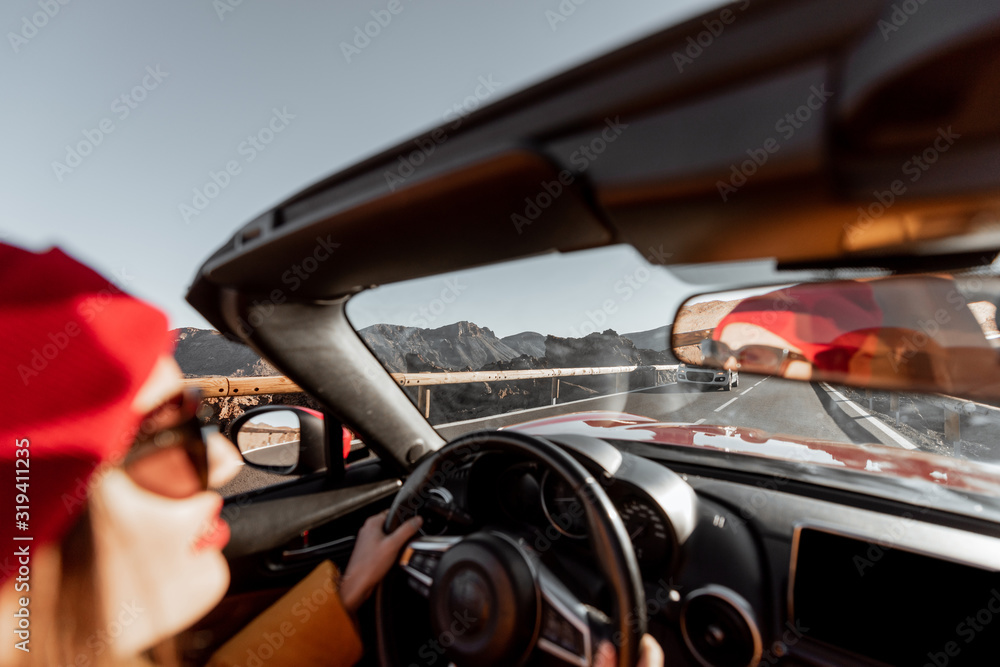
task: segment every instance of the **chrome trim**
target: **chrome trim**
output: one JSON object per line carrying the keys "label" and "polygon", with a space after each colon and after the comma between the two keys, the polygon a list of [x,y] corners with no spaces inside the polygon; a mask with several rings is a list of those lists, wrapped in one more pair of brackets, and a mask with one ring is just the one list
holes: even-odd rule
{"label": "chrome trim", "polygon": [[460,541],[463,537],[455,536],[446,537],[429,537],[413,540],[407,544],[398,561],[399,566],[411,577],[429,587],[433,584],[433,578],[409,565],[410,560],[415,552],[432,552],[443,553],[447,551]]}
{"label": "chrome trim", "polygon": [[411,577],[422,583],[428,587],[432,585],[434,581],[433,578],[407,565],[403,565],[402,567],[405,572]]}
{"label": "chrome trim", "polygon": [[460,536],[432,536],[419,539],[412,540],[407,544],[399,561],[399,565],[407,565],[414,551],[433,552],[446,552],[464,538]]}
{"label": "chrome trim", "polygon": [[579,665],[582,667],[589,667],[590,662],[580,656],[578,656],[545,638],[540,637],[536,644],[539,649],[565,661],[570,663]]}
{"label": "chrome trim", "polygon": [[752,634],[754,645],[754,653],[746,667],[757,667],[763,655],[763,644],[760,632],[751,606],[744,598],[734,591],[722,586],[711,584],[693,591],[686,597],[680,613],[680,623],[681,631],[684,641],[690,652],[703,667],[715,667],[709,662],[703,658],[693,645],[687,630],[686,615],[690,601],[699,597],[708,596],[723,600],[737,610],[746,623]]}

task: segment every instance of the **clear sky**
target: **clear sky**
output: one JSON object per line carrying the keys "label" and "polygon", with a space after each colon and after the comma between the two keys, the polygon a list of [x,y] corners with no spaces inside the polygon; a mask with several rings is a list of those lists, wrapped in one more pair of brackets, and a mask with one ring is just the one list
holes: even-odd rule
{"label": "clear sky", "polygon": [[697,288],[682,283],[662,267],[652,266],[631,246],[621,245],[562,255],[553,254],[375,288],[352,298],[347,307],[348,317],[357,329],[380,322],[434,328],[464,320],[489,328],[500,337],[527,331],[566,337],[579,337],[609,328],[621,333],[644,331],[670,323],[683,298]]}
{"label": "clear sky", "polygon": [[[39,250],[55,243],[169,312],[173,326],[208,326],[182,298],[200,263],[244,223],[306,185],[443,121],[444,113],[473,93],[482,77],[495,82],[495,97],[509,94],[567,68],[720,3],[714,0],[589,0],[578,5],[567,0],[507,2],[475,0],[356,0],[352,2],[264,2],[260,0],[208,0],[177,2],[15,0],[0,6],[4,41],[0,48],[0,80],[3,84],[0,239]],[[185,214],[182,205],[194,208],[196,196],[232,160],[240,167],[197,215]],[[384,24],[361,49],[352,43],[365,24],[380,17]],[[253,147],[246,138],[269,126],[275,130],[270,144]],[[566,17],[556,16],[560,6],[576,9]]]}

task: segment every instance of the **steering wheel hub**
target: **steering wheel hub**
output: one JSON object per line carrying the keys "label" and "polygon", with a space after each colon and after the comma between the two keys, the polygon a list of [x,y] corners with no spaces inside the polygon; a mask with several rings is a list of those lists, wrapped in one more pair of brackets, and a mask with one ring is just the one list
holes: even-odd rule
{"label": "steering wheel hub", "polygon": [[537,624],[539,595],[531,569],[524,554],[514,545],[501,537],[487,533],[471,534],[443,555],[437,568],[429,596],[432,628],[439,643],[456,664],[497,665],[514,664],[529,649]]}

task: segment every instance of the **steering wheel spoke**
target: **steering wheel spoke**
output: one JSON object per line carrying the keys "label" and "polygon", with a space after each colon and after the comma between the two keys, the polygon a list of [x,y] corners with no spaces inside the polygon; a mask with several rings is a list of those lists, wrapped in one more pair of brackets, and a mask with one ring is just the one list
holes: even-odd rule
{"label": "steering wheel spoke", "polygon": [[424,597],[429,597],[430,590],[434,582],[434,574],[441,557],[453,546],[459,542],[462,538],[458,536],[438,536],[436,537],[426,537],[414,540],[408,543],[399,560],[399,565],[408,574],[408,583],[413,589]]}
{"label": "steering wheel spoke", "polygon": [[541,597],[541,621],[537,648],[567,663],[587,667],[591,666],[598,636],[610,635],[611,621],[605,614],[580,600],[567,588],[565,584],[546,567],[536,563],[539,590]]}
{"label": "steering wheel spoke", "polygon": [[[380,589],[377,603],[379,656],[382,663],[394,667],[411,663],[429,645],[453,663],[492,667],[520,664],[535,657],[583,667],[591,666],[601,641],[614,637],[618,667],[635,665],[646,618],[628,613],[646,606],[638,564],[622,519],[599,482],[573,456],[545,439],[507,431],[467,434],[422,460],[398,493],[385,523],[387,532],[396,528],[408,514],[403,509],[424,500],[426,487],[438,488],[468,464],[470,452],[488,451],[536,461],[564,481],[581,500],[595,562],[595,573],[607,579],[614,613],[611,618],[583,601],[561,576],[503,525],[487,527],[463,524],[467,534],[456,536],[421,537],[407,544],[399,563],[401,576],[388,577]],[[405,588],[410,587],[426,600],[426,642],[419,643],[425,631],[398,616],[401,605],[422,602]],[[445,518],[448,523],[471,516],[463,504]]]}

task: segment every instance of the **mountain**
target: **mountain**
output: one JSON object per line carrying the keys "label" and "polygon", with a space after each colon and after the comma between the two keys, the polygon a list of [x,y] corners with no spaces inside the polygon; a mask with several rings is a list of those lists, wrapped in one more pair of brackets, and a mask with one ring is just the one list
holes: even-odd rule
{"label": "mountain", "polygon": [[[216,375],[228,377],[247,377],[280,375],[281,373],[249,347],[229,340],[217,331],[188,328],[172,330],[175,340],[174,357],[186,378]],[[295,405],[321,410],[322,406],[310,396],[304,393],[290,394],[268,394],[220,397],[206,397],[204,401],[214,409],[210,422],[217,424],[224,434],[229,435],[229,428],[232,422],[250,408],[270,404]]]}
{"label": "mountain", "polygon": [[672,324],[668,324],[663,326],[645,331],[622,334],[622,337],[631,340],[637,348],[663,352],[670,347],[669,341],[671,332]]}
{"label": "mountain", "polygon": [[[512,370],[622,366],[645,366],[676,363],[668,350],[646,348],[610,329],[580,338],[567,338],[527,331],[500,339],[489,329],[465,320],[434,329],[377,323],[358,332],[363,340],[389,372],[435,372],[477,370]],[[553,382],[548,378],[434,386],[430,423],[441,424],[549,404]],[[175,356],[185,375],[261,376],[281,374],[247,346],[230,341],[214,330],[176,329],[177,344]],[[647,371],[632,374],[564,377],[560,381],[560,403],[662,383],[671,378],[668,372]],[[231,421],[249,407],[271,403],[296,404],[318,407],[306,394],[285,395],[250,395],[213,399],[220,425],[225,429]],[[655,329],[648,336],[632,335],[641,340],[654,342]],[[404,389],[416,401],[417,388]]]}
{"label": "mountain", "polygon": [[742,302],[742,298],[728,301],[713,300],[700,302],[683,306],[677,314],[676,320],[679,324],[679,331],[694,331],[714,328],[727,315],[738,305]]}
{"label": "mountain", "polygon": [[174,356],[185,377],[197,377],[210,375],[231,376],[257,376],[278,374],[276,370],[248,346],[228,340],[217,331],[189,327],[172,330],[176,342]]}
{"label": "mountain", "polygon": [[532,357],[540,358],[545,356],[545,344],[546,336],[535,332],[528,331],[504,337],[500,340],[516,351],[520,354]]}
{"label": "mountain", "polygon": [[434,329],[425,329],[400,325],[378,324],[363,329],[358,333],[383,365],[391,372],[416,372],[435,369],[451,371],[476,370],[488,364],[498,361],[509,361],[521,354],[502,341],[489,328],[482,328],[471,322],[462,321]]}

